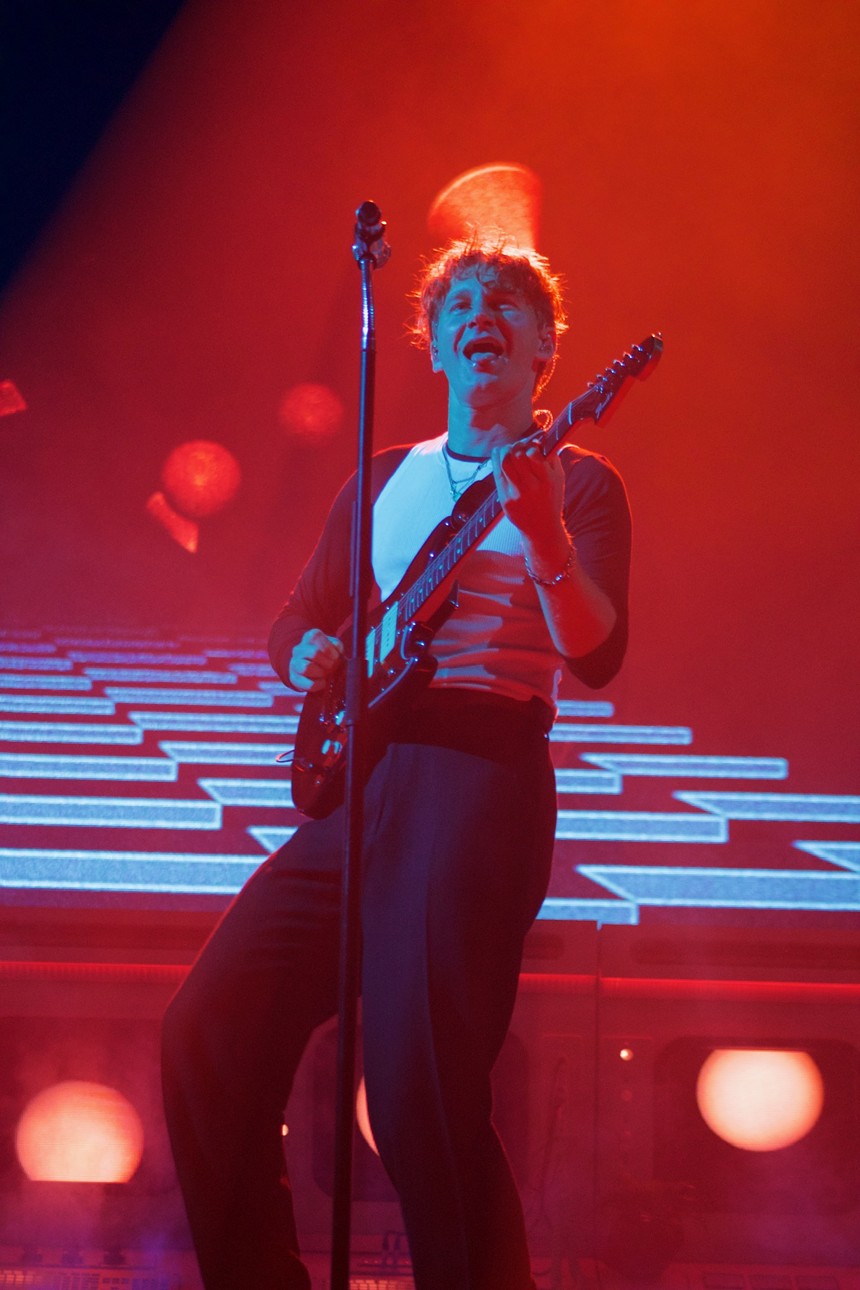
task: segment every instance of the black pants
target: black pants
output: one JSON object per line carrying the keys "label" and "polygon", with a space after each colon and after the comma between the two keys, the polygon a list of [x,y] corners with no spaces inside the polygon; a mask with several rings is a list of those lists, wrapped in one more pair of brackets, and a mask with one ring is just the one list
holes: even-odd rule
{"label": "black pants", "polygon": [[[362,903],[362,974],[364,1062],[370,1116],[381,1157],[400,1198],[418,1290],[528,1290],[531,1284],[522,1213],[508,1163],[491,1123],[490,1073],[511,1019],[525,934],[546,892],[554,837],[555,791],[548,751],[544,705],[485,704],[473,692],[430,692],[377,764],[367,785]],[[341,809],[325,820],[308,822],[262,865],[227,911],[167,1012],[164,1031],[164,1088],[169,1131],[206,1290],[308,1290],[309,1277],[299,1258],[289,1187],[283,1178],[281,1122],[296,1067],[313,1029],[335,1011],[343,818]]]}

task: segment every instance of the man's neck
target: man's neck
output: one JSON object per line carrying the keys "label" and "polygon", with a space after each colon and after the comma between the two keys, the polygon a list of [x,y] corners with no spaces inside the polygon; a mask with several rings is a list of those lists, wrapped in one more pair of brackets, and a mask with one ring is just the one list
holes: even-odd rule
{"label": "man's neck", "polygon": [[465,456],[478,457],[488,457],[494,447],[506,445],[526,436],[533,421],[533,413],[531,397],[506,405],[493,405],[486,408],[471,408],[449,399],[448,418],[448,443],[452,450]]}

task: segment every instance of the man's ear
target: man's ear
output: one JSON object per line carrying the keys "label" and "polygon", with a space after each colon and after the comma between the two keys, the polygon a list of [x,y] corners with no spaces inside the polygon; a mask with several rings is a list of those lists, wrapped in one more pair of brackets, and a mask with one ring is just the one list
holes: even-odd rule
{"label": "man's ear", "polygon": [[539,335],[539,342],[538,357],[544,362],[550,361],[554,356],[556,352],[556,336],[553,330],[549,329]]}
{"label": "man's ear", "polygon": [[437,347],[436,347],[435,343],[431,343],[430,348],[431,366],[433,373],[439,373],[442,369]]}

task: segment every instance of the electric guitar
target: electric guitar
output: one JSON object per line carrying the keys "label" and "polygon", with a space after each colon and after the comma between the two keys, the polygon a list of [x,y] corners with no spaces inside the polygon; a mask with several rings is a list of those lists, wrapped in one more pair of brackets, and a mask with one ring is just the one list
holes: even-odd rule
{"label": "electric guitar", "polygon": [[[492,475],[471,485],[457,501],[451,514],[432,531],[391,596],[369,613],[365,652],[367,671],[367,702],[371,735],[384,729],[384,713],[389,704],[402,702],[430,682],[437,666],[429,651],[435,634],[457,606],[457,587],[453,577],[456,567],[503,515]],[[292,793],[294,805],[308,817],[324,818],[342,801],[346,756],[345,700],[346,669],[343,663],[331,673],[323,689],[306,695],[299,720],[292,763]],[[629,377],[644,378],[659,359],[663,346],[660,335],[652,335],[611,364],[555,419],[547,431],[534,436],[545,458],[557,451],[576,423],[590,417],[597,423]]]}

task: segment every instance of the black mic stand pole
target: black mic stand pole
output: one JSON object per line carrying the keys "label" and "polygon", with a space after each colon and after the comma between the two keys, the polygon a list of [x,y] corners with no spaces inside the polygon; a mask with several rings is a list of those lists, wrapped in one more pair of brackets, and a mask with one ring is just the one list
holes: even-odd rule
{"label": "black mic stand pole", "polygon": [[360,988],[360,908],[363,825],[363,792],[366,774],[366,721],[367,699],[365,645],[367,630],[367,608],[372,583],[371,552],[372,510],[370,484],[375,373],[375,323],[371,273],[386,263],[391,251],[385,240],[386,225],[376,204],[367,200],[357,210],[353,252],[362,276],[362,322],[357,483],[357,495],[353,514],[350,581],[353,611],[350,646],[347,659],[345,706],[346,766],[344,858],[341,901],[335,1151],[330,1290],[349,1290],[351,1227],[352,1151],[354,1124],[354,1081],[358,999]]}

